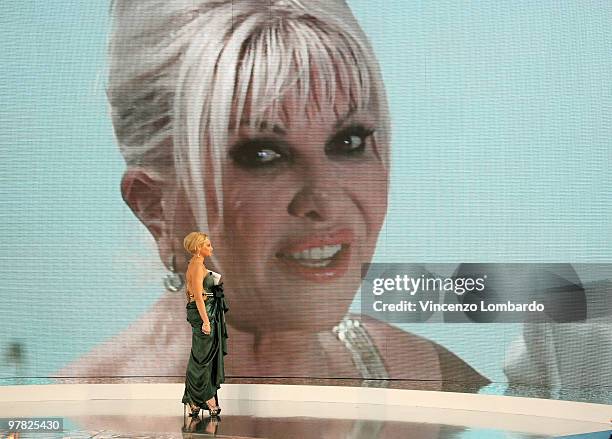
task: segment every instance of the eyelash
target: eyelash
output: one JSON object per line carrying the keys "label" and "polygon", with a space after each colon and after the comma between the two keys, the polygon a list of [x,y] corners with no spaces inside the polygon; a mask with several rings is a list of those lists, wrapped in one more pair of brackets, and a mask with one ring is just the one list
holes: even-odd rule
{"label": "eyelash", "polygon": [[[231,150],[229,154],[232,159],[240,165],[247,168],[264,168],[278,165],[280,162],[287,161],[291,162],[293,158],[290,148],[285,142],[277,139],[250,139],[239,143]],[[365,151],[368,138],[374,134],[375,130],[359,125],[354,125],[343,129],[337,133],[326,143],[325,148],[326,154],[335,157],[351,158],[360,157]],[[338,148],[339,143],[344,141],[351,137],[358,137],[361,143],[358,147],[342,151],[343,148]],[[252,155],[268,150],[272,152],[276,157],[267,162],[257,161]]]}
{"label": "eyelash", "polygon": [[329,151],[331,144],[343,141],[350,137],[358,137],[361,142],[361,146],[347,150],[347,156],[354,156],[364,154],[367,140],[375,131],[372,129],[368,129],[361,125],[355,125],[346,128],[337,133],[326,145],[324,150],[331,155],[343,155],[333,151]]}

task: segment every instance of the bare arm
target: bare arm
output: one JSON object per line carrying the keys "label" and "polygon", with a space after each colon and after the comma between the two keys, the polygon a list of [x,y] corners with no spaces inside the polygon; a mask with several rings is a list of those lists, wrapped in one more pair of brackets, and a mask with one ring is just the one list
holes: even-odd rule
{"label": "bare arm", "polygon": [[209,324],[209,321],[204,301],[205,301],[203,293],[204,291],[203,287],[204,273],[204,269],[202,265],[197,265],[194,269],[194,273],[191,279],[190,286],[190,290],[194,295],[194,296],[198,310],[203,322]]}

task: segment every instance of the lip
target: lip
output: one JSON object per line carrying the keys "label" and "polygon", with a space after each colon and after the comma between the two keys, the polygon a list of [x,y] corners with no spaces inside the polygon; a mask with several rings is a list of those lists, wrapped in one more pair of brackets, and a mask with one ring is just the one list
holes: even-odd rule
{"label": "lip", "polygon": [[[312,236],[285,244],[277,254],[277,258],[282,264],[283,268],[291,274],[297,275],[308,280],[319,282],[331,281],[338,277],[343,276],[347,271],[351,256],[352,250],[351,245],[354,239],[354,235],[351,229],[347,228],[342,228],[325,232],[316,236]],[[322,267],[311,267],[305,266],[294,260],[284,255],[300,252],[310,248],[328,245],[338,245],[339,243],[342,247],[340,251],[328,266]]]}
{"label": "lip", "polygon": [[319,247],[327,245],[335,245],[339,244],[344,245],[351,245],[354,239],[354,235],[351,229],[347,228],[341,228],[321,233],[319,235],[311,236],[302,239],[291,241],[284,245],[279,251],[279,253],[286,254],[296,253],[315,247]]}

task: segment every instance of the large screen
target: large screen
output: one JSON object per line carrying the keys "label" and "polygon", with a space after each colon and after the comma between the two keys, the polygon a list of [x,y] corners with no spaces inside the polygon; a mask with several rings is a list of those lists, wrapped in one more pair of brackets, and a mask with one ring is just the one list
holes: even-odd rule
{"label": "large screen", "polygon": [[[0,345],[0,383],[48,382],[66,378],[126,377],[179,381],[184,377],[194,330],[186,319],[185,271],[191,257],[182,242],[192,231],[206,232],[215,251],[204,266],[222,275],[227,305],[228,351],[225,374],[230,377],[347,378],[433,389],[515,394],[516,389],[535,389],[532,395],[610,403],[609,378],[612,374],[612,245],[611,148],[612,130],[612,6],[607,2],[411,2],[396,0],[181,1],[47,2],[36,4],[8,0],[2,9],[2,103],[2,299]],[[443,288],[468,275],[493,278],[478,298],[517,299],[516,279],[521,279],[521,291],[545,291],[548,313],[474,317],[466,307],[450,317],[447,303],[465,304],[468,296]],[[419,298],[433,306],[416,313],[377,312],[374,284],[404,277],[439,280]]]}

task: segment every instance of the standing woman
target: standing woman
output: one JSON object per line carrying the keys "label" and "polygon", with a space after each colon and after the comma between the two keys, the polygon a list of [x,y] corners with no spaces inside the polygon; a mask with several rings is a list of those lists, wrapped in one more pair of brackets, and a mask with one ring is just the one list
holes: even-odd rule
{"label": "standing woman", "polygon": [[208,409],[211,416],[217,416],[221,410],[218,405],[217,390],[225,379],[224,366],[224,357],[227,353],[227,333],[224,315],[229,309],[224,299],[222,286],[220,282],[216,286],[212,272],[208,271],[204,264],[204,258],[212,255],[213,249],[207,235],[201,232],[191,232],[185,238],[183,244],[185,249],[193,255],[186,270],[187,319],[192,327],[192,342],[191,351],[186,373],[184,394],[182,400],[183,404],[190,406],[190,417],[196,417],[201,409]]}

